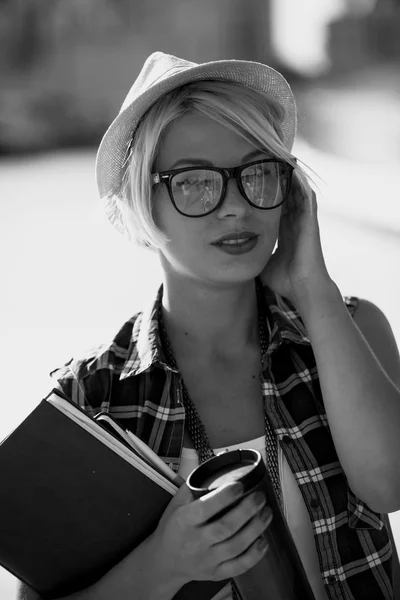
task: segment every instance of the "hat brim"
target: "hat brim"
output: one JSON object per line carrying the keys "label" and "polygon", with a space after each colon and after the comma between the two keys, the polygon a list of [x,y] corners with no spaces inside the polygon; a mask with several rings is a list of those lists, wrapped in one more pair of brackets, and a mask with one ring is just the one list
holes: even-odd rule
{"label": "hat brim", "polygon": [[290,86],[281,74],[271,67],[255,62],[235,60],[223,60],[196,65],[184,70],[180,69],[176,73],[168,72],[168,76],[151,86],[125,107],[121,111],[111,124],[103,137],[98,150],[96,161],[96,177],[100,198],[107,198],[120,194],[121,183],[125,172],[127,152],[134,133],[142,117],[155,102],[169,91],[191,82],[203,80],[217,80],[237,82],[256,90],[264,92],[278,101],[284,109],[284,116],[282,127],[285,147],[291,152],[295,136],[297,123],[296,104]]}

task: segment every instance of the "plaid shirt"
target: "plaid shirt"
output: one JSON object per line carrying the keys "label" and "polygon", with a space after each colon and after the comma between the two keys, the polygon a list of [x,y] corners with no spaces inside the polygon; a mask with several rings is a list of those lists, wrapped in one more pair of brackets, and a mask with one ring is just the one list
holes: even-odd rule
{"label": "plaid shirt", "polygon": [[[289,302],[264,287],[267,312],[266,322],[269,335],[269,348],[263,358],[262,387],[265,410],[304,499],[312,524],[321,574],[328,598],[332,600],[393,600],[392,573],[392,548],[382,515],[372,510],[352,492],[338,459],[325,412],[313,350],[299,314]],[[110,344],[98,347],[82,358],[74,359],[51,373],[64,393],[92,415],[106,410],[150,446],[174,471],[178,472],[183,441],[185,418],[179,373],[168,366],[159,339],[157,314],[162,295],[162,286],[155,301],[149,307],[126,322]],[[352,316],[357,308],[357,298],[344,298],[346,305]]]}

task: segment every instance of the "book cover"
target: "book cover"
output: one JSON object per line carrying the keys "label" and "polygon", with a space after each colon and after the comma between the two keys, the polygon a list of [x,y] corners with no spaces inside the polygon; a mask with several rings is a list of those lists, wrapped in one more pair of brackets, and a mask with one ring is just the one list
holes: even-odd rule
{"label": "book cover", "polygon": [[[129,441],[117,438],[81,409],[74,405],[57,390],[53,390],[0,445],[0,470],[2,485],[0,489],[0,564],[39,593],[45,600],[69,595],[94,583],[153,532],[162,514],[178,488],[172,481],[151,465],[152,450],[147,447],[146,456],[129,446]],[[227,582],[216,582],[190,582],[175,596],[175,600],[210,600]]]}

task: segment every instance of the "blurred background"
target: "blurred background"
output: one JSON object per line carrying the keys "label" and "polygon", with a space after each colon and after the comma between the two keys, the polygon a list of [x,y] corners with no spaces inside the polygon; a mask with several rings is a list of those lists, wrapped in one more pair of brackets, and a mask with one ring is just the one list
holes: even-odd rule
{"label": "blurred background", "polygon": [[[227,58],[248,59],[267,63],[281,71],[291,83],[299,105],[299,128],[294,153],[311,168],[317,189],[323,244],[328,268],[344,294],[357,295],[375,302],[387,315],[399,344],[400,338],[399,285],[400,243],[400,216],[398,175],[400,163],[400,4],[398,0],[150,0],[0,0],[0,255],[2,291],[0,298],[0,362],[2,373],[0,440],[19,423],[50,390],[49,371],[90,346],[107,340],[158,288],[160,273],[153,254],[131,247],[106,221],[98,202],[94,178],[95,149],[150,52],[161,50],[198,62]],[[15,598],[15,579],[0,568],[0,599]],[[390,515],[397,546],[400,542],[400,512]]]}

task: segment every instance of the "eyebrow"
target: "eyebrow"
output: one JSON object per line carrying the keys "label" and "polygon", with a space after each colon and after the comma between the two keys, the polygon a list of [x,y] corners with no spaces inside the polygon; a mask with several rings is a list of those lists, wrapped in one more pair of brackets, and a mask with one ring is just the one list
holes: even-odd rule
{"label": "eyebrow", "polygon": [[[198,166],[201,165],[213,167],[215,166],[212,161],[202,158],[181,158],[173,163],[169,170],[172,170],[179,167],[179,165],[185,166],[194,165]],[[271,154],[268,150],[256,149],[249,153],[244,156],[240,162],[245,163],[262,155],[266,156],[266,158],[272,158]]]}

